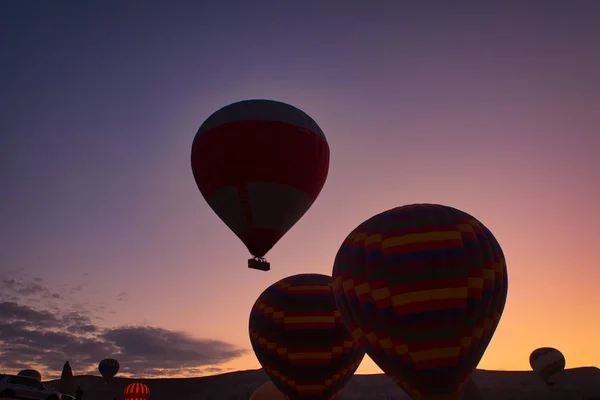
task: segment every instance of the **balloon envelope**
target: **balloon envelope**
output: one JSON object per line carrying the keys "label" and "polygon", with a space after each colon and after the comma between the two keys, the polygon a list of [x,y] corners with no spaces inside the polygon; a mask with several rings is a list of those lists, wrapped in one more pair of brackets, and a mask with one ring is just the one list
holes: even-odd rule
{"label": "balloon envelope", "polygon": [[124,393],[124,400],[145,400],[149,398],[150,391],[148,386],[142,383],[135,382],[130,384],[125,388]]}
{"label": "balloon envelope", "polygon": [[277,388],[290,399],[332,399],[344,386],[352,376],[362,360],[364,353],[355,343],[346,328],[336,307],[331,288],[332,277],[318,274],[300,274],[283,279],[270,286],[258,298],[251,311],[249,323],[249,333],[252,346],[258,360]]}
{"label": "balloon envelope", "polygon": [[500,246],[490,231],[478,220],[466,213],[450,207],[431,204],[417,204],[392,209],[370,218],[350,233],[341,246],[335,258],[333,273],[336,302],[347,325],[354,336],[359,339],[377,365],[413,398],[459,399],[465,385],[481,358],[498,324],[504,308],[508,285],[506,263]]}
{"label": "balloon envelope", "polygon": [[322,131],[313,119],[297,108],[284,103],[268,100],[247,100],[228,105],[213,113],[200,127],[193,141],[191,156],[192,171],[199,190],[212,209],[241,240],[254,257],[263,257],[305,213],[316,199],[326,181],[329,165],[329,147]]}
{"label": "balloon envelope", "polygon": [[543,381],[549,385],[554,383],[552,379],[556,374],[563,371],[566,366],[566,361],[564,355],[557,349],[549,347],[537,348],[532,352],[529,358],[530,365],[532,369]]}
{"label": "balloon envelope", "polygon": [[37,370],[31,369],[26,369],[19,372],[18,375],[21,376],[32,378],[38,381],[39,382],[41,382],[41,375]]}
{"label": "balloon envelope", "polygon": [[116,360],[111,358],[107,358],[102,360],[99,364],[98,369],[101,375],[107,380],[115,376],[118,372],[120,368],[120,363]]}
{"label": "balloon envelope", "polygon": [[256,389],[251,396],[249,400],[287,400],[281,391],[274,385],[272,381],[267,381]]}

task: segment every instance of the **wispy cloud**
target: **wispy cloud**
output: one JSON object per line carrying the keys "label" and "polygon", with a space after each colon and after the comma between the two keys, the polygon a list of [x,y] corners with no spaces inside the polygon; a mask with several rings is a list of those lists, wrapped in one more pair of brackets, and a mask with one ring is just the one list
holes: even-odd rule
{"label": "wispy cloud", "polygon": [[[59,376],[64,362],[69,360],[76,373],[88,373],[96,370],[97,364],[102,358],[113,357],[120,361],[122,374],[144,377],[207,373],[220,371],[219,365],[242,355],[247,351],[219,340],[194,338],[185,333],[147,326],[130,326],[111,328],[101,328],[93,322],[99,318],[91,310],[78,303],[60,306],[53,292],[39,279],[28,282],[22,282],[11,279],[2,281],[0,304],[0,369],[9,372],[33,366],[43,371],[45,379]],[[24,297],[39,300],[34,307],[30,301],[24,301]]]}

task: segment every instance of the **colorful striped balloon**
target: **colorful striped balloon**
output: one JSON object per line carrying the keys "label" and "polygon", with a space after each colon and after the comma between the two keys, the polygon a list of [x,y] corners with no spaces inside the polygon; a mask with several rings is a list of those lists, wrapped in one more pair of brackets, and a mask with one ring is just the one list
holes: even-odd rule
{"label": "colorful striped balloon", "polygon": [[192,171],[199,190],[212,209],[241,240],[253,256],[262,258],[307,211],[320,193],[328,174],[330,152],[325,136],[315,121],[301,110],[288,104],[269,100],[247,100],[228,105],[213,113],[200,127],[193,141],[191,156]]}
{"label": "colorful striped balloon", "polygon": [[339,393],[358,367],[365,353],[358,347],[345,327],[340,314],[336,307],[331,286],[332,280],[330,276],[315,274],[299,274],[280,280],[265,290],[256,301],[251,311],[249,322],[249,333],[252,346],[258,360],[277,388],[291,400],[298,399],[332,399]]}
{"label": "colorful striped balloon", "polygon": [[150,393],[149,387],[142,383],[136,382],[130,384],[125,388],[124,393],[124,400],[148,400]]}
{"label": "colorful striped balloon", "polygon": [[530,365],[532,369],[544,382],[550,386],[554,385],[553,377],[558,373],[563,371],[566,366],[566,361],[564,356],[558,349],[547,347],[537,349],[532,352],[529,358]]}
{"label": "colorful striped balloon", "polygon": [[500,246],[490,231],[480,222],[469,214],[447,206],[428,204],[417,204],[392,209],[370,218],[350,233],[336,255],[333,271],[335,299],[339,309],[353,337],[361,342],[377,365],[414,399],[459,399],[466,383],[482,357],[500,320],[506,300],[508,284],[506,262]]}

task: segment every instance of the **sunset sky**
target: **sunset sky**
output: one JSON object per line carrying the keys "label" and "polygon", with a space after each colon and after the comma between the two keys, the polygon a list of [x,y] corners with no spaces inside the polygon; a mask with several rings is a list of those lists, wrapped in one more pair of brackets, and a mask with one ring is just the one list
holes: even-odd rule
{"label": "sunset sky", "polygon": [[[536,347],[553,346],[565,353],[568,367],[600,366],[599,269],[600,177],[600,2],[592,0],[564,1],[390,1],[364,2],[203,0],[199,1],[47,1],[3,0],[0,5],[0,354],[0,372],[14,372],[29,366],[41,369],[46,377],[56,376],[67,359],[76,374],[94,370],[100,359],[118,352],[124,374],[180,376],[259,368],[248,338],[248,315],[255,300],[266,287],[285,276],[306,272],[331,274],[334,257],[345,236],[366,218],[392,207],[419,202],[439,203],[462,209],[482,221],[501,243],[508,262],[509,292],[504,315],[479,369],[529,370],[528,356]],[[195,185],[190,166],[191,142],[198,128],[210,114],[228,103],[251,98],[268,98],[293,104],[311,115],[325,133],[332,153],[328,180],[313,206],[267,256],[273,269],[268,273],[247,269],[248,250],[210,209]],[[372,361],[365,359],[358,373],[380,372]]]}

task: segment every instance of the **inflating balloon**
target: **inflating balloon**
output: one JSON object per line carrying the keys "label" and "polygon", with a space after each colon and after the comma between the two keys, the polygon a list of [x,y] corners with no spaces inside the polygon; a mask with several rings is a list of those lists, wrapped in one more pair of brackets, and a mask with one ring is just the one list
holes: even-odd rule
{"label": "inflating balloon", "polygon": [[142,383],[135,382],[137,383],[132,383],[127,386],[124,391],[124,400],[148,400],[150,393],[148,386]]}
{"label": "inflating balloon", "polygon": [[500,320],[506,300],[508,284],[506,262],[500,246],[490,231],[480,222],[469,214],[447,206],[428,204],[417,204],[392,209],[368,219],[348,235],[336,255],[333,271],[335,299],[345,322],[355,338],[361,342],[377,365],[414,399],[459,399],[465,386],[484,353]]}
{"label": "inflating balloon", "polygon": [[38,370],[30,369],[26,369],[21,371],[16,375],[21,376],[32,378],[38,381],[39,383],[42,380],[40,372],[36,371]]}
{"label": "inflating balloon", "polygon": [[300,274],[283,279],[270,286],[257,299],[251,311],[249,322],[249,333],[252,346],[258,360],[277,388],[290,400],[301,399],[319,399],[326,400],[334,398],[352,376],[362,360],[364,353],[356,344],[347,330],[336,307],[331,287],[332,280],[330,276],[315,274]]}
{"label": "inflating balloon", "polygon": [[565,370],[566,362],[564,355],[558,349],[547,347],[537,349],[532,352],[529,358],[530,365],[532,369],[547,385],[551,386],[555,383],[553,379],[555,375]]}
{"label": "inflating balloon", "polygon": [[99,364],[98,369],[101,375],[102,375],[106,382],[117,374],[120,368],[120,363],[116,360],[111,358],[107,358],[102,360]]}
{"label": "inflating balloon", "polygon": [[267,381],[256,389],[251,396],[249,400],[287,400],[281,391],[274,385],[272,381]]}
{"label": "inflating balloon", "polygon": [[318,196],[327,178],[329,165],[329,147],[323,132],[312,118],[297,108],[284,103],[268,100],[247,100],[228,105],[213,113],[200,127],[193,141],[191,155],[191,166],[196,183],[201,193],[213,210],[221,219],[243,242],[253,256],[248,262],[248,267],[267,271],[271,268],[263,257],[306,212]]}

